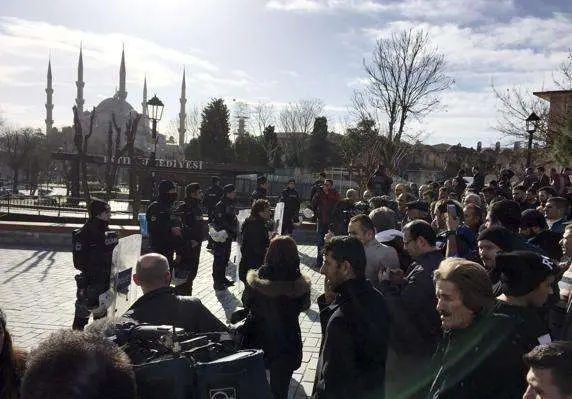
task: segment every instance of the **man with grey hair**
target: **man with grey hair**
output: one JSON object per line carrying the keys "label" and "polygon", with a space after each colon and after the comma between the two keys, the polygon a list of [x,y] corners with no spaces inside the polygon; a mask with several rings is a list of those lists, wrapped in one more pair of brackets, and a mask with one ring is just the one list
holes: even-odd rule
{"label": "man with grey hair", "polygon": [[140,286],[144,295],[137,300],[122,317],[137,324],[166,325],[173,325],[196,333],[228,331],[227,327],[220,321],[203,305],[199,299],[188,296],[177,296],[174,288],[170,287],[171,276],[167,257],[157,253],[149,253],[140,257],[136,266],[136,271],[133,277],[135,284]]}
{"label": "man with grey hair", "polygon": [[343,235],[347,233],[349,222],[352,217],[358,213],[355,204],[358,202],[359,198],[357,191],[353,189],[348,189],[346,192],[346,197],[340,201],[336,206],[333,214],[334,218],[334,233],[338,235]]}
{"label": "man with grey hair", "polygon": [[465,206],[469,204],[473,204],[477,206],[482,207],[482,201],[481,197],[477,194],[473,193],[468,193],[463,199],[463,205]]}

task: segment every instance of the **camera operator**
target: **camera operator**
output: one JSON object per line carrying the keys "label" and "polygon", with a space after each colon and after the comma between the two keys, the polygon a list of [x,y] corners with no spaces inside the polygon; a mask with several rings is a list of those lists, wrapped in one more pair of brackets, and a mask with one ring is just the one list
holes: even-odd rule
{"label": "camera operator", "polygon": [[219,320],[203,305],[199,299],[188,296],[178,296],[170,285],[171,277],[168,260],[165,256],[155,253],[151,253],[141,256],[138,261],[133,279],[134,283],[140,286],[144,295],[137,300],[121,318],[131,320],[138,324],[146,323],[153,325],[173,325],[187,330],[192,333],[221,332],[228,330],[226,326]]}

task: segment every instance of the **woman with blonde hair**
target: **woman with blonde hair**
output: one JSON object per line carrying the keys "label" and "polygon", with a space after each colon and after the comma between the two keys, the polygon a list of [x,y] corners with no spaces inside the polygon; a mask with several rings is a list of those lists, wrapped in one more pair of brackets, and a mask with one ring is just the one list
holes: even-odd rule
{"label": "woman with blonde hair", "polygon": [[9,332],[6,328],[6,316],[0,308],[0,340],[1,344],[0,349],[0,399],[15,399],[20,397],[20,384],[25,368],[25,363],[27,354],[24,350],[13,347],[11,336]]}

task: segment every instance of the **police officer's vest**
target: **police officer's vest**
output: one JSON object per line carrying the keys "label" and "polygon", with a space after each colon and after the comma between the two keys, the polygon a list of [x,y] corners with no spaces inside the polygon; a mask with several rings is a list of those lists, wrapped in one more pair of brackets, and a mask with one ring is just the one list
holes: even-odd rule
{"label": "police officer's vest", "polygon": [[95,258],[100,259],[102,263],[108,263],[111,267],[112,252],[118,242],[118,236],[116,231],[105,231],[104,248],[90,247],[88,240],[89,238],[88,230],[81,228],[73,231],[72,236],[72,251],[74,268],[83,272],[84,272],[94,266],[98,266],[92,264],[94,260],[93,251],[97,251]]}

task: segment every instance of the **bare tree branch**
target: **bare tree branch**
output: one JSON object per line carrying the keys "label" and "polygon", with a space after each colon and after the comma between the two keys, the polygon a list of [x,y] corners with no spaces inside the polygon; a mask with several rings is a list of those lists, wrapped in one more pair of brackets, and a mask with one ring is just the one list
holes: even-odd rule
{"label": "bare tree branch", "polygon": [[262,134],[267,126],[274,125],[275,121],[275,109],[273,104],[262,102],[260,102],[254,106],[251,113],[250,123],[251,125],[251,130],[255,131],[258,135],[262,135]]}

